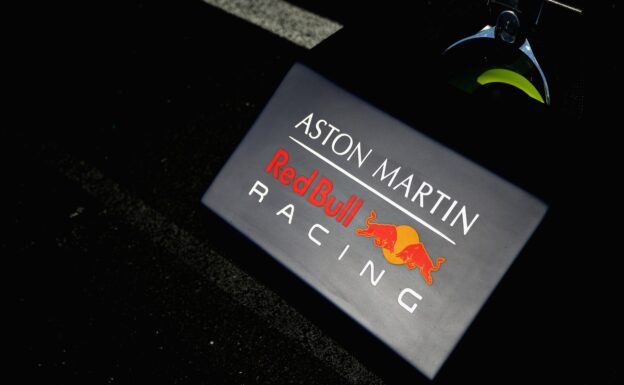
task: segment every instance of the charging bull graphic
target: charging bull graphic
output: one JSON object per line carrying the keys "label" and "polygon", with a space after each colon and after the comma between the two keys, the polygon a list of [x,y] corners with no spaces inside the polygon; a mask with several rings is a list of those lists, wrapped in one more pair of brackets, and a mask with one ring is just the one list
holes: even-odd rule
{"label": "charging bull graphic", "polygon": [[374,245],[382,249],[383,254],[387,261],[393,264],[405,264],[410,271],[418,267],[422,276],[429,286],[434,282],[430,272],[440,270],[441,264],[445,262],[445,258],[439,257],[436,259],[435,266],[424,246],[420,241],[418,233],[412,226],[375,223],[371,222],[376,218],[376,213],[373,209],[366,221],[366,228],[360,228],[355,230],[356,234],[372,238]]}

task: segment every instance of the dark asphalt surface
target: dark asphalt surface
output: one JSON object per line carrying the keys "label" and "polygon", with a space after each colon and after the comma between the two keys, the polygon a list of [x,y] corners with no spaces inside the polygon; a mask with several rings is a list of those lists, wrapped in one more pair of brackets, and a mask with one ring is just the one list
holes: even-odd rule
{"label": "dark asphalt surface", "polygon": [[[310,55],[304,49],[197,0],[158,4],[130,1],[74,9],[53,20],[54,28],[36,36],[23,85],[27,107],[15,129],[6,130],[5,175],[9,180],[6,219],[9,230],[1,242],[2,255],[9,260],[10,296],[16,307],[8,316],[15,324],[9,333],[19,340],[16,357],[19,383],[271,383],[333,384],[342,383],[424,383],[428,381],[349,319],[200,205],[199,199],[250,126],[292,63],[302,58],[361,95],[413,124],[424,118],[425,132],[537,194],[551,205],[549,215],[522,254],[539,258],[519,258],[441,371],[435,382],[510,382],[615,383],[620,373],[618,356],[604,353],[614,343],[611,293],[617,292],[605,263],[584,260],[616,252],[593,231],[571,221],[590,218],[579,210],[579,194],[588,196],[581,209],[587,211],[600,200],[578,187],[592,183],[591,168],[601,163],[599,128],[587,136],[586,120],[577,101],[561,104],[548,119],[562,123],[545,133],[543,126],[533,129],[529,138],[485,131],[477,133],[498,146],[488,146],[452,125],[440,130],[432,114],[419,118],[398,91],[392,99],[378,92],[393,88],[397,77],[380,79],[374,72],[379,58],[348,75],[348,59],[370,58],[387,43],[357,37],[374,35],[372,28],[363,28],[378,11],[367,7],[357,17],[348,5],[335,6],[329,2],[292,2],[345,24],[345,30]],[[429,9],[419,33],[440,46],[453,35],[442,15],[461,13],[454,3],[425,5],[421,9]],[[522,163],[512,161],[523,155],[531,138],[540,143],[528,151],[534,156]],[[377,26],[389,26],[390,5]],[[397,37],[397,52],[409,45],[403,37]],[[358,84],[364,70],[373,87]],[[330,65],[339,51],[348,51]]]}

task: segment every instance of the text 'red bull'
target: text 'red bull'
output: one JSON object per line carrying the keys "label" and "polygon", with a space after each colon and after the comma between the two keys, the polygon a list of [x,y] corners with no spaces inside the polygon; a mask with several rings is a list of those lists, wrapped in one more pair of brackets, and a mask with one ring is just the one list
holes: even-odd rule
{"label": "text 'red bull'", "polygon": [[[353,194],[346,203],[337,200],[335,196],[331,194],[333,187],[332,181],[325,177],[321,177],[311,191],[306,200],[317,207],[323,207],[325,214],[330,217],[335,217],[337,222],[341,222],[344,227],[348,227],[353,218],[357,213],[364,202]],[[281,183],[285,185],[292,185],[292,191],[301,196],[305,196],[308,191],[315,181],[319,173],[318,170],[313,170],[309,176],[303,175],[297,175],[296,170],[291,166],[287,166],[289,158],[288,152],[280,148],[266,167],[265,172],[270,174]]]}

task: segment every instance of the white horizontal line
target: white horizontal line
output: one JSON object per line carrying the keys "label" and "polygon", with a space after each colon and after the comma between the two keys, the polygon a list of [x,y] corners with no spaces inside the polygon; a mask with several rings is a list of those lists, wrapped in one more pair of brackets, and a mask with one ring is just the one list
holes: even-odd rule
{"label": "white horizontal line", "polygon": [[437,229],[422,219],[406,209],[391,199],[382,194],[376,190],[336,164],[319,153],[293,137],[289,136],[290,139],[314,155],[362,186],[405,214],[430,230],[454,245],[456,244],[453,240]]}
{"label": "white horizontal line", "polygon": [[326,18],[317,15],[281,0],[202,0],[205,2],[249,22],[305,48],[311,49],[325,39],[342,28],[342,25]]}

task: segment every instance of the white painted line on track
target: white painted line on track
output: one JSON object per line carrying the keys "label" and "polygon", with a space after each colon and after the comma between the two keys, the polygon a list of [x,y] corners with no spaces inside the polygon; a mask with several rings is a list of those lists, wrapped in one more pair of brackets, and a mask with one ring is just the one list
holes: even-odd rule
{"label": "white painted line on track", "polygon": [[315,14],[282,0],[202,0],[206,3],[216,7],[258,26],[307,49],[311,49],[325,39],[342,28],[341,24]]}

